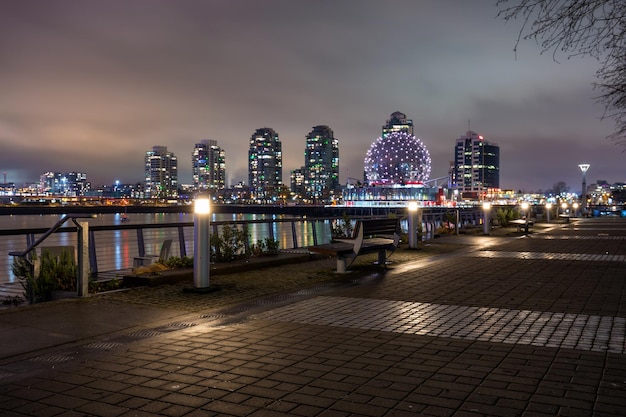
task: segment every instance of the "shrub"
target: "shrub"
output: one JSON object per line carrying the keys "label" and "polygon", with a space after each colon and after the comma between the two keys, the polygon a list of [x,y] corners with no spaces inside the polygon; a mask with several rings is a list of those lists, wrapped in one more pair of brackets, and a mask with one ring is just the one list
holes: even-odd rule
{"label": "shrub", "polygon": [[236,227],[224,226],[222,229],[221,237],[218,233],[211,234],[210,240],[211,244],[211,260],[215,262],[228,262],[239,258],[245,254],[245,239],[247,236],[247,232],[237,229]]}
{"label": "shrub", "polygon": [[279,243],[278,241],[268,237],[268,238],[265,239],[265,254],[271,255],[275,255],[278,254],[279,248]]}
{"label": "shrub", "polygon": [[180,269],[193,268],[193,257],[183,256],[185,257],[171,257],[163,263],[171,269]]}
{"label": "shrub", "polygon": [[[15,258],[12,267],[12,272],[19,280],[24,290],[24,294],[29,303],[32,304],[51,300],[53,296],[53,292],[58,290],[69,291],[76,291],[77,279],[77,266],[71,251],[64,249],[59,256],[55,256],[46,251],[43,252],[39,260],[35,254],[28,259],[24,258]],[[39,262],[38,274],[35,273],[36,268],[33,266]]]}
{"label": "shrub", "polygon": [[341,219],[334,220],[331,226],[331,234],[333,239],[338,238],[348,238],[352,237],[353,231],[353,226],[349,216],[345,212]]}
{"label": "shrub", "polygon": [[495,214],[497,220],[501,227],[505,227],[509,226],[510,221],[518,217],[517,210],[512,208],[498,207]]}

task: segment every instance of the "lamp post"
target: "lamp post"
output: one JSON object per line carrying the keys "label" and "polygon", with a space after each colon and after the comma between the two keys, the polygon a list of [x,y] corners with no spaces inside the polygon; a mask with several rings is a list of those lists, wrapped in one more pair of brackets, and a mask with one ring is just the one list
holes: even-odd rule
{"label": "lamp post", "polygon": [[208,197],[202,196],[198,196],[194,203],[194,287],[197,289],[204,289],[209,288],[210,276],[210,201]]}
{"label": "lamp post", "polygon": [[485,235],[489,235],[490,233],[490,224],[491,204],[488,202],[483,202],[483,206],[484,216],[483,223],[484,229],[483,231]]}
{"label": "lamp post", "polygon": [[552,203],[546,203],[545,207],[546,209],[546,213],[547,223],[550,223],[550,214],[552,207]]}
{"label": "lamp post", "polygon": [[590,166],[590,164],[579,164],[578,166],[582,172],[582,210],[583,214],[586,213],[587,207],[587,194],[586,177],[586,173]]}
{"label": "lamp post", "polygon": [[408,238],[409,248],[413,249],[417,248],[417,220],[418,206],[416,201],[410,201],[407,206],[409,214],[408,219]]}

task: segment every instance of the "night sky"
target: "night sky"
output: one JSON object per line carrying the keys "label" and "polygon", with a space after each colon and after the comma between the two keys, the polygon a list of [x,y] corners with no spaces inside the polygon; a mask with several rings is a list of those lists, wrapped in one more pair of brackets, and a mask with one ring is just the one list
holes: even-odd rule
{"label": "night sky", "polygon": [[501,188],[530,191],[550,189],[557,181],[565,181],[573,191],[580,191],[582,176],[577,164],[591,163],[586,180],[626,181],[626,153],[605,138],[616,129],[611,119],[600,121],[604,108],[593,99],[600,93],[591,86],[599,63],[593,59],[559,57],[559,63],[532,41],[522,41],[515,55],[514,48],[522,22],[505,22],[498,18],[495,0],[184,0],[51,0],[43,1],[1,0],[0,7],[0,172],[17,184],[36,181],[43,171],[85,171],[92,184],[131,183],[143,180],[143,155],[155,145],[166,145],[179,159],[179,181],[191,183],[191,151],[200,139],[215,139],[226,152],[227,182],[247,181],[247,154],[249,138],[257,128],[270,127],[277,131],[283,146],[283,179],[289,183],[289,170],[303,166],[305,137],[316,124],[330,125],[339,141],[341,184],[349,177],[362,178],[364,156],[392,112],[401,111],[414,121],[415,133],[429,150],[433,162],[431,178],[446,176],[456,141],[469,127],[501,147]]}

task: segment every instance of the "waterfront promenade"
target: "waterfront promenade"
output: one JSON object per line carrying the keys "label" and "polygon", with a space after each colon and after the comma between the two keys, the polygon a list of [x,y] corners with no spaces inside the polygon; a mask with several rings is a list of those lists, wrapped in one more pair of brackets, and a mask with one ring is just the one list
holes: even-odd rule
{"label": "waterfront promenade", "polygon": [[[334,265],[332,258],[239,273],[225,278],[222,290],[209,295],[183,293],[186,283],[133,290],[0,311],[0,415],[14,416],[580,416],[626,416],[626,218],[575,219],[569,224],[536,225],[529,236],[450,236],[434,240],[421,252],[401,248],[386,271],[366,267],[341,277],[327,273]],[[290,279],[298,285],[286,287]]]}

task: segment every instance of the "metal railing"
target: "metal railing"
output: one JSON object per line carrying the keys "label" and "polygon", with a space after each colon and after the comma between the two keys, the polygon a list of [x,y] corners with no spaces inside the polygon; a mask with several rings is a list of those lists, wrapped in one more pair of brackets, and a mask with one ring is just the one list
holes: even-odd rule
{"label": "metal railing", "polygon": [[[170,238],[173,243],[170,256],[178,257],[191,256],[193,252],[193,222],[173,223],[98,225],[88,226],[88,242],[90,271],[93,277],[104,279],[118,271],[128,270],[132,268],[135,257],[144,257],[148,254],[158,254],[163,241]],[[211,222],[212,233],[217,233],[225,226],[247,229],[249,238],[247,246],[268,238],[278,241],[280,250],[298,250],[314,245],[331,242],[331,225],[338,217],[325,217],[323,218],[300,218],[227,221]],[[25,256],[37,248],[44,248],[43,244],[51,246],[70,246],[79,247],[79,227],[75,219],[80,218],[93,217],[86,215],[66,215],[51,228],[40,228],[5,230],[0,230],[0,251],[9,254],[9,257],[0,257],[0,284],[14,282],[16,278],[9,272],[13,256]],[[447,211],[423,212],[423,240],[432,239],[436,230],[446,221]],[[459,218],[460,224],[475,224],[479,218],[480,211],[461,211]],[[76,226],[71,227],[63,226],[68,220],[72,220]],[[404,232],[408,228],[407,223],[405,219],[401,222]],[[16,250],[24,244],[19,242],[25,242],[26,250]],[[372,217],[359,215],[358,219]]]}
{"label": "metal railing", "polygon": [[[150,253],[158,253],[163,240],[170,239],[174,242],[169,255],[179,257],[189,256],[193,254],[193,222],[178,222],[176,223],[141,224],[97,225],[88,227],[89,251],[89,262],[92,276],[96,277],[100,275],[132,268],[135,257],[143,257]],[[249,242],[244,242],[247,248],[258,241],[268,238],[278,241],[280,250],[302,249],[308,246],[327,242],[331,240],[330,228],[331,218],[292,218],[288,219],[226,221],[211,222],[212,233],[219,233],[224,226],[229,226],[248,230]],[[43,249],[49,246],[71,246],[78,247],[78,238],[79,226],[62,226],[69,220],[86,216],[66,215],[49,229],[40,228],[5,230],[0,230],[0,250],[5,249],[4,253],[8,253],[9,257],[0,262],[0,270],[9,271],[13,256],[26,257],[38,248]],[[0,283],[12,282],[14,276],[0,277]],[[15,250],[21,245],[25,240],[26,250]]]}

